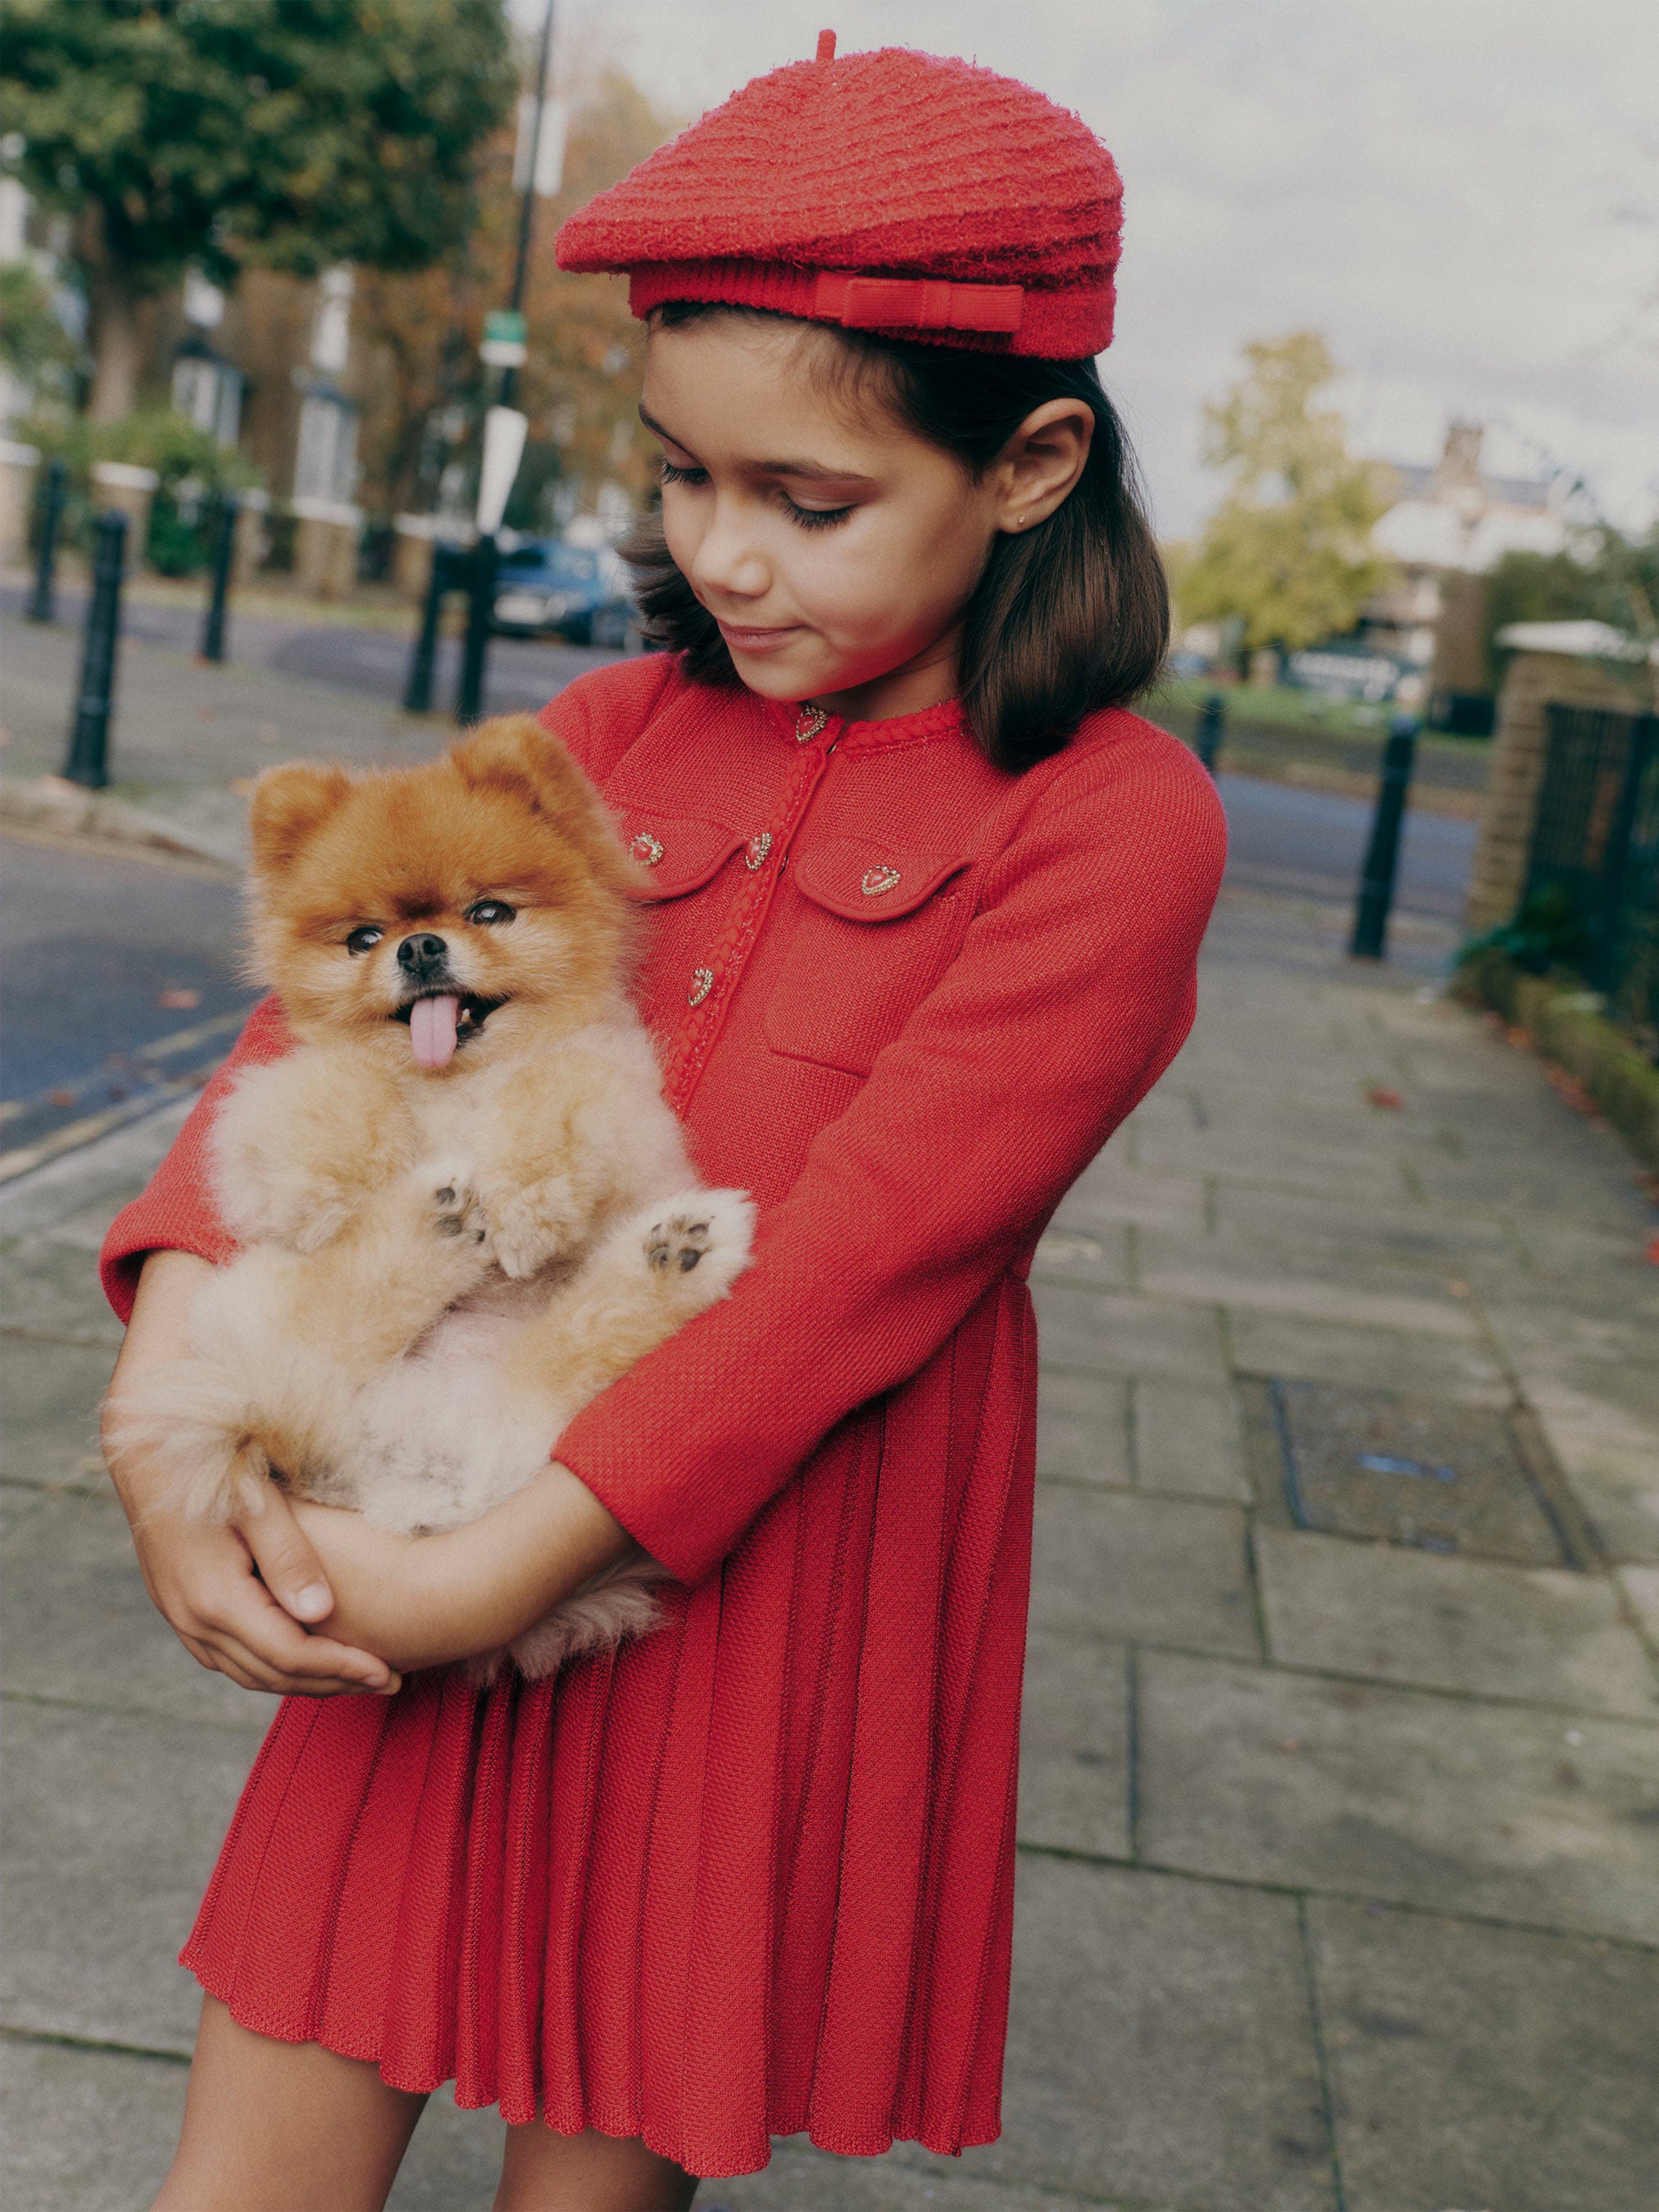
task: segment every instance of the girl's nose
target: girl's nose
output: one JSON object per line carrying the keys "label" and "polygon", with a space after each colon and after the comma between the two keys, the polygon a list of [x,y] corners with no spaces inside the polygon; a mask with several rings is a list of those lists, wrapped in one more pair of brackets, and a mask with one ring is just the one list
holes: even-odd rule
{"label": "girl's nose", "polygon": [[769,564],[754,546],[738,514],[716,511],[696,550],[690,577],[693,586],[747,599],[761,599],[769,590],[772,580]]}

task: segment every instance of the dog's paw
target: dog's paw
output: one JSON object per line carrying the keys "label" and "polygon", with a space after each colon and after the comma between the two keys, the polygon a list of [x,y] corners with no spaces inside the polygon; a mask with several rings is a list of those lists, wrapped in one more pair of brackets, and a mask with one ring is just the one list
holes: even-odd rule
{"label": "dog's paw", "polygon": [[691,1192],[670,1205],[647,1231],[643,1242],[646,1261],[653,1273],[672,1279],[696,1275],[694,1294],[710,1302],[722,1295],[749,1261],[755,1209],[745,1194],[732,1191]]}
{"label": "dog's paw", "polygon": [[423,1164],[414,1171],[415,1185],[422,1202],[427,1223],[433,1235],[447,1241],[458,1241],[467,1249],[486,1246],[489,1240],[489,1225],[469,1165],[464,1162],[439,1160]]}
{"label": "dog's paw", "polygon": [[523,1280],[533,1276],[551,1261],[580,1247],[590,1232],[591,1225],[578,1205],[574,1188],[567,1176],[554,1175],[514,1191],[491,1191],[487,1203],[491,1246],[497,1263],[507,1277]]}

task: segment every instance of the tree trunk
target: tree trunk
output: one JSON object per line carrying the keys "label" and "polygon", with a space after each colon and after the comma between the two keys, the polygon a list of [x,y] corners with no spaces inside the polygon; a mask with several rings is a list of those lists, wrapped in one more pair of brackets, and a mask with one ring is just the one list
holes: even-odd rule
{"label": "tree trunk", "polygon": [[131,413],[136,403],[141,364],[141,346],[137,313],[138,291],[130,270],[110,256],[101,210],[94,205],[85,210],[77,246],[86,275],[89,312],[88,342],[94,358],[94,379],[87,411],[93,423],[107,423]]}

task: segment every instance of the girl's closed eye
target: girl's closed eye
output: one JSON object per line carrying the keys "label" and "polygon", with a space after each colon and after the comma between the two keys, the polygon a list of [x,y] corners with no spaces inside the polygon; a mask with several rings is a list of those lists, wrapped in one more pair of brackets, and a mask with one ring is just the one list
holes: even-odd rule
{"label": "girl's closed eye", "polygon": [[[825,508],[809,507],[800,504],[781,489],[779,496],[787,517],[803,528],[814,529],[831,526],[847,520],[854,511],[852,505]],[[660,482],[700,489],[709,481],[708,470],[673,464],[665,457],[659,463]]]}
{"label": "girl's closed eye", "polygon": [[780,493],[784,507],[790,519],[801,527],[814,530],[830,527],[846,521],[854,511],[851,505],[830,508],[816,508],[803,507],[786,493]]}

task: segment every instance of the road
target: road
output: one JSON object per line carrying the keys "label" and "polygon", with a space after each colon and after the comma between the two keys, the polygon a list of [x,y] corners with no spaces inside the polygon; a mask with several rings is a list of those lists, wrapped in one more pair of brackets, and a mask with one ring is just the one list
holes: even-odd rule
{"label": "road", "polygon": [[0,878],[0,981],[5,1005],[4,1051],[0,1055],[0,1150],[14,1154],[69,1129],[105,1123],[115,1110],[131,1111],[216,1064],[256,995],[240,976],[241,904],[234,886],[187,866],[23,842],[7,836]]}
{"label": "road", "polygon": [[[1228,817],[1230,841],[1228,880],[1236,886],[1295,893],[1345,903],[1352,898],[1364,852],[1371,811],[1367,802],[1223,772],[1217,780]],[[1437,813],[1411,811],[1406,818],[1396,897],[1402,911],[1459,923],[1478,826],[1473,822]]]}

